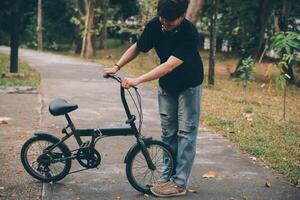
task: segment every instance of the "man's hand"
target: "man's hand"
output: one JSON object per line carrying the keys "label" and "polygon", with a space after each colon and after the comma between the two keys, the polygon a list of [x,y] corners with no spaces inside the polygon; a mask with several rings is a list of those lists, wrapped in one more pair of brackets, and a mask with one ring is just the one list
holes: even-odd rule
{"label": "man's hand", "polygon": [[108,78],[108,75],[117,73],[118,69],[118,67],[116,66],[112,67],[108,67],[103,69],[102,73],[104,78]]}
{"label": "man's hand", "polygon": [[133,86],[136,86],[141,83],[138,78],[126,78],[126,76],[123,80],[122,85],[125,89],[128,89]]}

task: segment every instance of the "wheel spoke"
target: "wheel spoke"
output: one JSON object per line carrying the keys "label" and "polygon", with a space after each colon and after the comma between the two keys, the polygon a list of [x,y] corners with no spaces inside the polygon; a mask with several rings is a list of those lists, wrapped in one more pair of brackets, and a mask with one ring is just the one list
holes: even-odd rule
{"label": "wheel spoke", "polygon": [[[163,145],[159,143],[158,144],[154,143],[156,144],[150,144],[147,148],[148,151],[151,159],[156,168],[155,170],[150,170],[143,154],[141,150],[138,151],[132,159],[131,163],[130,174],[131,172],[131,177],[136,185],[138,185],[134,187],[142,188],[144,190],[148,190],[150,185],[159,180],[166,178],[170,178],[171,175],[174,167],[174,164],[172,154]],[[165,165],[167,164],[165,160],[165,159],[169,159],[168,166]],[[164,177],[167,176],[169,177]]]}
{"label": "wheel spoke", "polygon": [[25,153],[25,160],[26,166],[24,165],[27,169],[31,171],[31,173],[38,177],[39,177],[44,180],[49,180],[49,177],[46,175],[48,170],[52,177],[55,177],[61,175],[59,174],[65,173],[64,172],[66,168],[66,161],[60,161],[55,163],[51,163],[50,160],[53,159],[57,159],[64,158],[64,152],[58,147],[60,146],[55,147],[52,151],[46,154],[43,154],[45,150],[54,145],[54,143],[45,139],[38,139],[36,140],[32,140],[34,141],[27,146]]}

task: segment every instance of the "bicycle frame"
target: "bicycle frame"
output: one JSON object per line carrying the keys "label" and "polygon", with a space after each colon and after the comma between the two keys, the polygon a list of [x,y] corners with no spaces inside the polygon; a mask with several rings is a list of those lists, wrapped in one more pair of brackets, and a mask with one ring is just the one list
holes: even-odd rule
{"label": "bicycle frame", "polygon": [[[74,135],[79,147],[79,149],[82,148],[83,142],[81,137],[91,136],[91,141],[88,147],[95,147],[97,141],[103,137],[119,136],[123,136],[134,135],[137,141],[137,143],[141,148],[147,162],[148,167],[153,170],[157,169],[156,168],[151,159],[140,133],[137,128],[135,124],[136,117],[131,114],[125,95],[125,89],[120,85],[120,91],[122,103],[126,113],[127,119],[126,123],[131,126],[127,128],[120,128],[102,129],[98,128],[94,129],[76,129],[76,128],[69,115],[65,113],[65,117],[68,123],[67,127],[62,129],[62,133],[66,134],[61,140],[46,151],[42,154],[47,154],[59,145],[65,141],[69,138]],[[109,77],[117,80],[121,84],[121,78],[114,76]],[[76,158],[76,156],[72,156],[64,159],[70,159]]]}

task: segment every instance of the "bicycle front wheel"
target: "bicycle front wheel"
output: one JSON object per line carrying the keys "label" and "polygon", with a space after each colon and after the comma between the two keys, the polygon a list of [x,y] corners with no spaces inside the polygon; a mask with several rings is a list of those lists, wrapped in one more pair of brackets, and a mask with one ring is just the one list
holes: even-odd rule
{"label": "bicycle front wheel", "polygon": [[157,181],[162,180],[169,180],[173,174],[175,166],[175,157],[173,152],[171,148],[166,144],[160,141],[152,140],[148,140],[150,141],[145,141],[145,144],[149,153],[151,159],[156,169],[154,170],[149,169],[145,158],[142,152],[142,149],[138,146],[134,149],[128,157],[126,168],[126,174],[129,182],[134,188],[140,192],[144,193],[149,194],[151,193],[150,189],[151,185]]}

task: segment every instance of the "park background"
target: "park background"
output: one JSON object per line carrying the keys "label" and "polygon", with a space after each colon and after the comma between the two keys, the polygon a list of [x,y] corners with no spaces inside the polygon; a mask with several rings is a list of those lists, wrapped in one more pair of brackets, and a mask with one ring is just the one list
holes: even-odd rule
{"label": "park background", "polygon": [[[243,1],[233,0],[191,0],[186,17],[197,27],[201,41],[198,49],[204,62],[205,72],[204,89],[201,122],[215,132],[223,135],[242,150],[252,155],[254,160],[258,159],[285,176],[297,187],[300,183],[300,84],[300,34],[300,4],[295,0],[247,0]],[[153,0],[38,0],[5,0],[0,2],[0,45],[11,46],[10,56],[0,53],[0,88],[27,86],[38,89],[40,82],[40,74],[18,58],[18,48],[53,52],[74,57],[80,57],[104,65],[113,65],[129,46],[136,41],[148,20],[156,16],[156,7],[157,1]],[[143,54],[123,69],[129,74],[136,76],[152,69],[160,63],[153,50],[148,53]],[[156,88],[157,82],[153,81],[151,85]]]}

